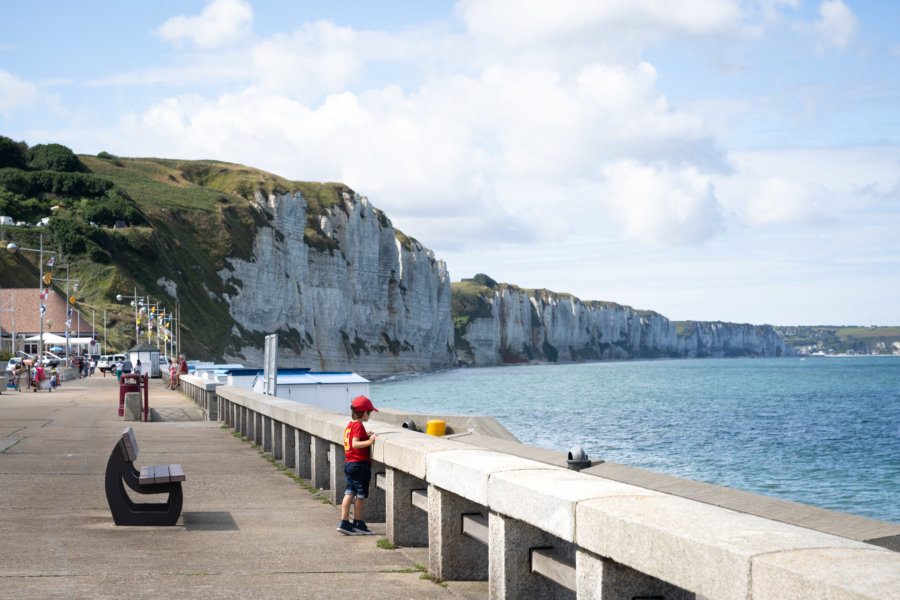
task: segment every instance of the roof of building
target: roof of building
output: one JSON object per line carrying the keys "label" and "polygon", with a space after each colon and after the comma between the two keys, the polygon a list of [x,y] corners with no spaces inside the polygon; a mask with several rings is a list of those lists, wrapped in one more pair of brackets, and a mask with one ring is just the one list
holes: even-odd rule
{"label": "roof of building", "polygon": [[[12,333],[14,324],[16,335],[32,335],[40,331],[40,288],[1,288],[0,293],[0,327],[5,334]],[[64,298],[51,289],[45,304],[47,308],[44,317],[44,333],[51,332],[65,337],[67,314],[67,305]],[[95,333],[89,320],[75,310],[72,316],[71,326],[69,327],[70,337],[93,337]]]}

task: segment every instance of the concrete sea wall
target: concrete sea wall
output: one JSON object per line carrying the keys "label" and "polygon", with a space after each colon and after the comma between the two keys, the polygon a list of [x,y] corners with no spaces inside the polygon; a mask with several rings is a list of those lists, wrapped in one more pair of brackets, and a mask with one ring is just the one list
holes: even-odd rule
{"label": "concrete sea wall", "polygon": [[[876,599],[900,598],[900,552],[895,551],[900,540],[900,526],[850,516],[848,532],[831,524],[823,517],[804,526],[795,525],[787,509],[778,520],[678,490],[685,486],[669,481],[670,490],[661,492],[658,485],[626,483],[642,475],[602,464],[580,472],[571,471],[512,440],[494,440],[471,434],[437,438],[385,423],[370,424],[380,434],[373,447],[373,482],[365,513],[368,521],[385,521],[388,540],[405,546],[428,546],[430,571],[440,578],[451,580],[487,579],[491,598],[643,598],[729,600],[807,598]],[[210,419],[222,421],[316,487],[329,490],[332,502],[338,503],[343,489],[343,434],[348,416],[187,376],[182,379],[182,390],[202,406]]]}

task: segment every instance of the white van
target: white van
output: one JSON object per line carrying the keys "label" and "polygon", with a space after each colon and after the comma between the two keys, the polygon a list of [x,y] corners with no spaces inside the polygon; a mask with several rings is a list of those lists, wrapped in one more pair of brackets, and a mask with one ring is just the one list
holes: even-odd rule
{"label": "white van", "polygon": [[6,225],[13,226],[16,224],[13,218],[8,216],[0,216],[0,225]]}

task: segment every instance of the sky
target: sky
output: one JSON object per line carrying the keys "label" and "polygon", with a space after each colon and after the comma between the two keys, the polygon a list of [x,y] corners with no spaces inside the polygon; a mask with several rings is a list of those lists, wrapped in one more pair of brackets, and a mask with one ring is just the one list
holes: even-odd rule
{"label": "sky", "polygon": [[166,0],[138,3],[3,0],[0,24],[0,134],[28,144],[61,143],[82,154],[222,160],[258,168],[296,181],[342,181],[386,213],[394,225],[445,260],[453,282],[483,272],[497,281],[656,311],[671,319],[782,325],[900,325],[900,3],[887,0],[475,0],[444,1]]}

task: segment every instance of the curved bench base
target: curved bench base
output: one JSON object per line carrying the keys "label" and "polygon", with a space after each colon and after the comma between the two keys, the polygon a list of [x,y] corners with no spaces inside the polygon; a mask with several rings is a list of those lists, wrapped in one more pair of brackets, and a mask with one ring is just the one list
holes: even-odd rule
{"label": "curved bench base", "polygon": [[[123,449],[117,444],[110,456],[107,466],[105,478],[105,490],[109,506],[116,525],[145,526],[168,526],[175,525],[181,513],[183,501],[181,482],[176,482],[140,485],[139,480],[140,474],[131,463],[123,458]],[[140,494],[157,494],[168,493],[168,501],[160,503],[145,503],[133,502],[126,492],[125,484],[134,491]]]}

